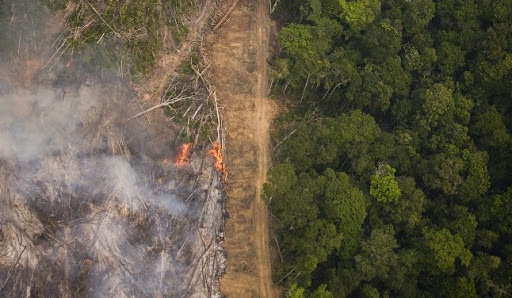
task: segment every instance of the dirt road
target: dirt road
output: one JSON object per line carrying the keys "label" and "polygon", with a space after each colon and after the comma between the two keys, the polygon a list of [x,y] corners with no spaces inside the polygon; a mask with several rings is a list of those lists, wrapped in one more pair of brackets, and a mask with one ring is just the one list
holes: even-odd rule
{"label": "dirt road", "polygon": [[[225,276],[221,282],[221,290],[228,297],[276,297],[272,284],[270,257],[268,238],[268,214],[266,204],[261,200],[262,187],[269,164],[269,127],[275,109],[273,104],[268,98],[267,66],[270,20],[267,0],[240,0],[227,22],[209,36],[206,54],[211,64],[212,74],[211,79],[223,108],[226,135],[226,165],[228,170],[226,207],[230,215],[226,225],[224,247],[228,253]],[[231,1],[225,1],[225,10],[231,5]]]}

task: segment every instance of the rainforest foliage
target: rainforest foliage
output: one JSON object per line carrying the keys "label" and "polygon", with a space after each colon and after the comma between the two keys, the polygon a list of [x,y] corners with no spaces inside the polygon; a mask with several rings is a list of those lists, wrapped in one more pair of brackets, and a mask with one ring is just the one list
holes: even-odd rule
{"label": "rainforest foliage", "polygon": [[264,195],[271,208],[277,255],[273,272],[275,281],[286,286],[286,297],[487,297],[512,295],[512,9],[509,0],[280,0],[274,15],[280,26],[278,38],[281,50],[271,62],[275,97],[280,98],[282,113],[276,121],[273,136],[275,161],[264,187]]}

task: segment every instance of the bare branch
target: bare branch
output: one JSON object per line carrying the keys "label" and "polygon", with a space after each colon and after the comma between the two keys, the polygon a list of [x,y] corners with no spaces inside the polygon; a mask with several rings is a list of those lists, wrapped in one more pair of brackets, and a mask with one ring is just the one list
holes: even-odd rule
{"label": "bare branch", "polygon": [[87,0],[82,0],[85,1],[88,5],[94,12],[105,25],[117,36],[115,37],[119,37],[122,35],[116,30],[107,22],[103,19],[103,18],[90,2]]}
{"label": "bare branch", "polygon": [[271,14],[275,11],[277,4],[278,6],[279,0],[276,0],[272,6],[271,1],[272,0],[269,0],[270,8],[270,14]]}
{"label": "bare branch", "polygon": [[237,4],[238,4],[239,0],[234,0],[234,2],[233,3],[224,16],[217,24],[213,29],[213,31],[217,30],[228,18],[231,13]]}
{"label": "bare branch", "polygon": [[287,277],[296,269],[294,268],[292,268],[290,272],[289,272],[278,281],[277,284],[279,284]]}
{"label": "bare branch", "polygon": [[173,105],[171,104],[184,100],[191,98],[189,97],[176,97],[178,98],[169,99],[159,104],[154,106],[128,118],[128,120],[130,120],[140,116],[156,109],[161,107]]}
{"label": "bare branch", "polygon": [[296,128],[295,130],[294,130],[279,142],[273,149],[275,149],[280,146],[283,142],[294,134],[297,130]]}

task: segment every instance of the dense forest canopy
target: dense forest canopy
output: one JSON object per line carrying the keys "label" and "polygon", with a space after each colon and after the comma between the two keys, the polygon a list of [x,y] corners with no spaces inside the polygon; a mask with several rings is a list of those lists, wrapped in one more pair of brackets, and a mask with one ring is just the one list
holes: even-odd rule
{"label": "dense forest canopy", "polygon": [[280,0],[274,15],[279,24],[279,52],[271,63],[275,97],[282,99],[282,113],[275,123],[274,142],[275,160],[265,185],[265,196],[271,208],[278,257],[274,270],[274,281],[286,286],[286,297],[483,297],[512,295],[512,79],[512,6],[508,0]]}

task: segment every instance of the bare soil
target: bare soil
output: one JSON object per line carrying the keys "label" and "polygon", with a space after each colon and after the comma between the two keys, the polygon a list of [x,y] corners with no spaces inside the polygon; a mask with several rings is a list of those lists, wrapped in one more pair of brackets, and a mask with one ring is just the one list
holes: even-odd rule
{"label": "bare soil", "polygon": [[[269,127],[275,111],[275,105],[268,97],[267,59],[271,24],[267,0],[240,0],[227,21],[207,38],[206,57],[211,63],[211,79],[223,108],[224,123],[227,134],[225,160],[228,172],[226,183],[227,189],[226,208],[230,215],[226,223],[224,247],[227,253],[226,271],[221,283],[221,291],[228,297],[275,297],[278,293],[271,282],[271,257],[269,249],[268,222],[267,206],[261,197],[262,188],[270,162],[269,151]],[[231,5],[231,1],[224,1],[224,12]]]}

